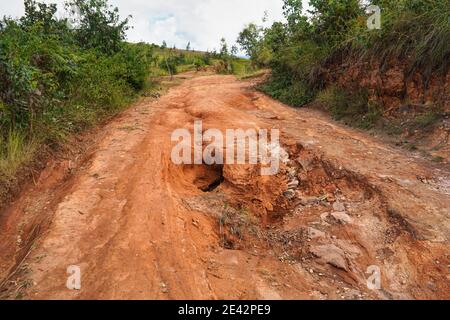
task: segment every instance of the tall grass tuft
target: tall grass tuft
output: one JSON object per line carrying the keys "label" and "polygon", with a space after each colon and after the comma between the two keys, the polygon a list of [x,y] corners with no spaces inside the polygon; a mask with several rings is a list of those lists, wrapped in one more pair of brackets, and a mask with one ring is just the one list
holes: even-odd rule
{"label": "tall grass tuft", "polygon": [[10,130],[6,138],[7,139],[0,139],[0,177],[6,178],[10,178],[14,176],[20,168],[20,167],[31,160],[36,149],[35,143],[26,139],[24,134],[22,132],[14,130]]}

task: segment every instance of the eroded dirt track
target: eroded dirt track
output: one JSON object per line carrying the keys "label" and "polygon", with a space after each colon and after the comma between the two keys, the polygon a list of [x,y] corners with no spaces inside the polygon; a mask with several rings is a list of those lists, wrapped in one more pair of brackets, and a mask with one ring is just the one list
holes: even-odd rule
{"label": "eroded dirt track", "polygon": [[[385,145],[363,133],[343,127],[310,110],[293,110],[253,90],[251,82],[238,81],[232,76],[205,76],[188,79],[157,101],[143,101],[107,125],[92,147],[88,158],[69,170],[74,171],[66,180],[59,177],[61,171],[54,168],[44,171],[36,185],[29,188],[0,217],[1,280],[9,276],[2,286],[9,298],[46,299],[352,299],[450,298],[450,211],[450,184],[449,171]],[[281,130],[281,142],[290,156],[275,177],[260,177],[255,166],[176,166],[171,161],[171,135],[174,129],[186,128],[192,131],[195,119],[202,119],[204,129],[277,128]],[[82,290],[72,291],[66,288],[67,268],[70,264],[80,266],[82,273]],[[380,267],[382,290],[368,290],[366,270],[371,266]]]}

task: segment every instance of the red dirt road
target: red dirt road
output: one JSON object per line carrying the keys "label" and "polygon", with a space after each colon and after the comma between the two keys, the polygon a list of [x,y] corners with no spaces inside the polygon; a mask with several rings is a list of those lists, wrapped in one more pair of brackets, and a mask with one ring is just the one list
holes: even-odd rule
{"label": "red dirt road", "polygon": [[[28,187],[0,216],[0,279],[6,298],[45,299],[404,299],[450,299],[450,173],[447,169],[382,143],[364,133],[344,127],[311,110],[296,110],[276,102],[253,89],[251,82],[237,80],[231,76],[189,77],[157,101],[145,99],[106,125],[89,148],[90,153],[79,160],[50,164],[33,186]],[[204,129],[277,128],[281,130],[281,141],[291,159],[275,177],[259,177],[252,166],[226,166],[220,169],[201,166],[176,166],[171,161],[171,135],[174,129],[185,128],[192,130],[195,119],[203,120]],[[81,268],[81,290],[70,290],[66,287],[67,269],[72,264]],[[377,266],[381,273],[381,290],[370,290],[367,286],[367,268]],[[218,188],[205,193],[198,188],[218,180],[223,181]],[[287,189],[295,195],[286,198]]]}

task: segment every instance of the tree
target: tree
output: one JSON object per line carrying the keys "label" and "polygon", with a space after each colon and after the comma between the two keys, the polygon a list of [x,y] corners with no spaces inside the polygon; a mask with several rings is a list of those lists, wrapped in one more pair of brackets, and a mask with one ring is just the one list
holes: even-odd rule
{"label": "tree", "polygon": [[168,47],[166,41],[163,41],[161,47],[162,49],[166,49]]}
{"label": "tree", "polygon": [[262,40],[262,29],[255,24],[251,23],[245,27],[243,31],[240,32],[237,42],[250,58],[256,59],[259,47]]}
{"label": "tree", "polygon": [[355,18],[363,14],[359,0],[310,0],[310,4],[313,8],[309,12],[314,16],[313,20],[317,33],[324,35],[328,41],[330,37],[338,37],[346,32]]}
{"label": "tree", "polygon": [[234,44],[231,48],[231,51],[230,51],[233,56],[236,56],[238,52],[238,47],[235,45]]}
{"label": "tree", "polygon": [[71,0],[66,3],[66,8],[70,8],[77,7],[79,15],[79,25],[76,31],[76,37],[81,46],[85,48],[98,48],[104,52],[108,53],[117,52],[120,48],[121,43],[126,37],[126,32],[129,28],[129,20],[132,16],[128,16],[125,20],[120,20],[119,12],[117,7],[113,7],[109,5],[107,0]]}
{"label": "tree", "polygon": [[38,3],[34,0],[25,0],[24,3],[25,11],[25,15],[20,20],[21,25],[25,28],[29,28],[33,26],[40,25],[43,29],[45,33],[49,33],[52,29],[54,30],[59,28],[55,26],[59,23],[55,17],[55,13],[57,12],[57,4],[52,4]]}
{"label": "tree", "polygon": [[191,49],[191,44],[189,41],[186,47],[186,51],[190,51]]}
{"label": "tree", "polygon": [[302,8],[303,10],[302,0],[283,0],[283,13],[288,22],[288,24],[292,27],[296,25],[298,23],[302,16]]}
{"label": "tree", "polygon": [[264,30],[264,41],[265,45],[269,47],[272,51],[276,52],[280,50],[283,46],[286,46],[287,37],[287,33],[284,24],[280,22],[275,22],[271,27]]}
{"label": "tree", "polygon": [[227,58],[229,55],[228,46],[225,38],[221,38],[220,45],[220,50],[219,54],[221,57],[222,58]]}

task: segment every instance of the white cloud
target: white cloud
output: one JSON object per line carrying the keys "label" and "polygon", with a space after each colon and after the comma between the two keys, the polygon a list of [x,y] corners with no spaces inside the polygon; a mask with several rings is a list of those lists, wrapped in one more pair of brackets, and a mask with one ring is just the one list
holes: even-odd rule
{"label": "white cloud", "polygon": [[260,22],[266,9],[272,21],[282,19],[282,0],[170,0],[160,1],[130,0],[126,1],[116,0],[112,2],[119,7],[122,13],[129,12],[133,17],[132,22],[134,29],[129,32],[129,41],[142,41],[160,43],[165,40],[171,46],[175,45],[179,48],[183,48],[190,41],[193,48],[203,50],[217,48],[221,37],[225,37],[229,43],[234,43],[239,33],[248,22]]}
{"label": "white cloud", "polygon": [[[282,19],[282,0],[145,0],[110,0],[111,4],[118,7],[122,16],[133,15],[131,22],[134,28],[128,31],[128,40],[135,42],[142,41],[161,44],[164,39],[170,46],[174,45],[183,49],[190,40],[192,48],[203,50],[217,48],[221,37],[225,37],[229,43],[233,44],[242,28],[249,22],[255,22],[260,23],[265,11],[269,13],[269,22]],[[23,14],[23,7],[22,0],[15,0],[11,1],[0,1],[0,15],[19,16]],[[55,2],[62,4],[65,0],[46,0],[46,2]]]}

